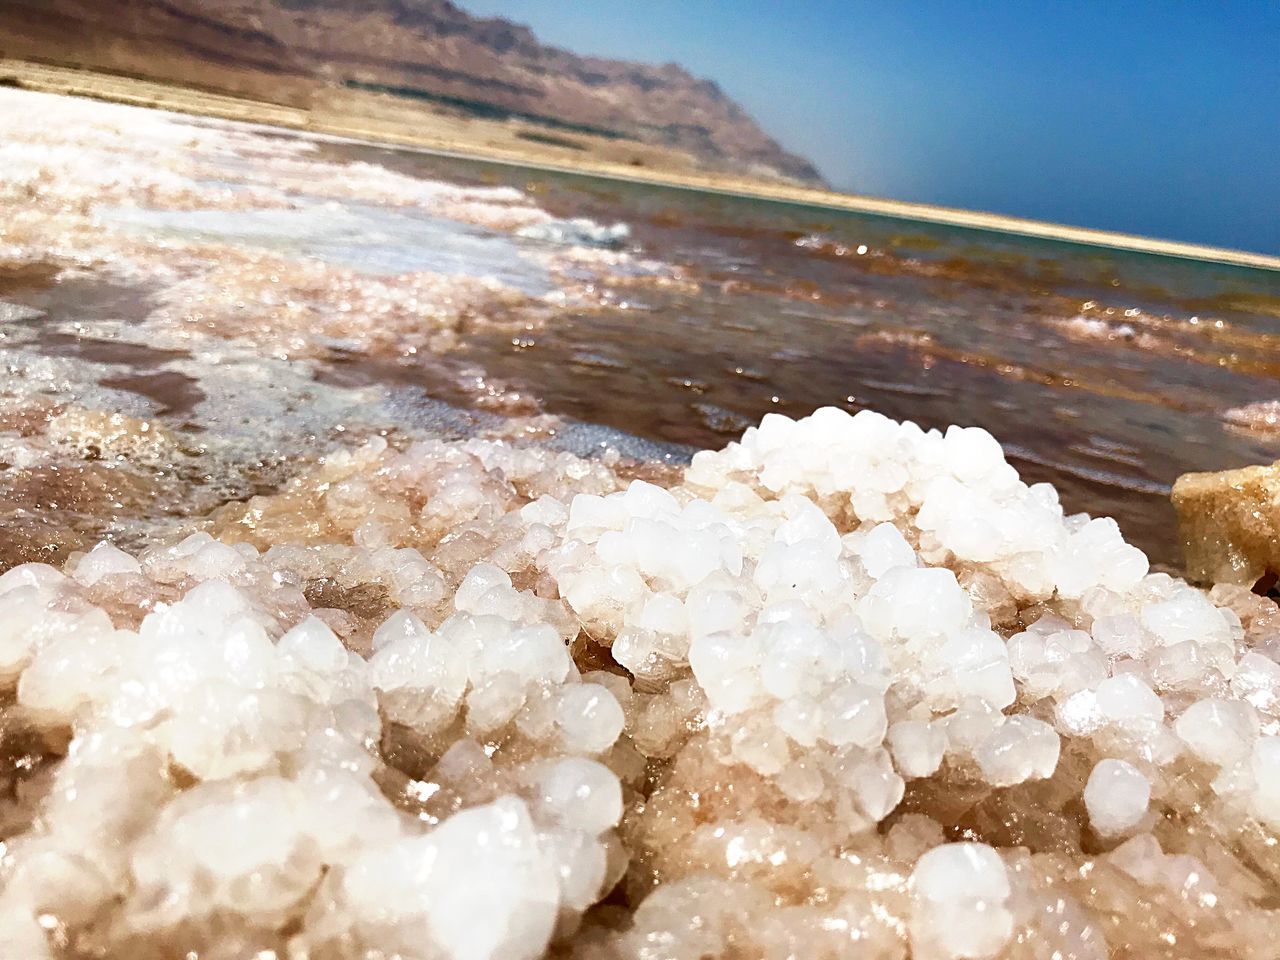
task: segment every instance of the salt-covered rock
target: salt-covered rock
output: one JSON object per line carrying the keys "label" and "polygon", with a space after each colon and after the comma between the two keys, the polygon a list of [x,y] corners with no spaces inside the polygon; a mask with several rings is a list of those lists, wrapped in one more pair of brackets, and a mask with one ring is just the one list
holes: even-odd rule
{"label": "salt-covered rock", "polygon": [[1277,534],[1278,517],[1275,505],[1280,497],[1280,465],[1271,464],[1212,473],[1187,473],[1177,479],[1172,492],[1189,577],[1203,583],[1237,583],[1251,586],[1269,570],[1280,569],[1280,538]]}

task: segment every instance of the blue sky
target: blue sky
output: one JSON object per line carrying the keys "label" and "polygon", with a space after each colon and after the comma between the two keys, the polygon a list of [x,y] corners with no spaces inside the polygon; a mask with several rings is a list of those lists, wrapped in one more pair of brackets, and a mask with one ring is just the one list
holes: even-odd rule
{"label": "blue sky", "polygon": [[527,22],[543,40],[585,53],[655,62],[674,61],[717,81],[786,146],[814,160],[835,186],[867,194],[983,210],[1168,238],[1280,253],[1280,2],[1219,0],[1056,2],[861,2],[857,0],[642,0],[460,0],[469,11]]}

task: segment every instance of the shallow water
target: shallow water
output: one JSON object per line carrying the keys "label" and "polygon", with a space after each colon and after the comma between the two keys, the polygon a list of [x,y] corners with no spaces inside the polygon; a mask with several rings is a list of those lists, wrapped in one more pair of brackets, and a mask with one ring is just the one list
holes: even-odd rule
{"label": "shallow water", "polygon": [[[494,430],[495,418],[541,416],[534,433],[597,445],[592,424],[658,443],[639,454],[677,460],[688,448],[717,447],[771,410],[798,417],[824,405],[874,409],[926,425],[977,424],[994,432],[1025,476],[1057,484],[1068,508],[1117,517],[1126,535],[1162,564],[1178,562],[1168,490],[1179,473],[1276,459],[1280,441],[1229,412],[1280,397],[1280,274],[910,221],[330,142],[66,101],[57,134],[42,129],[48,100],[5,90],[0,109],[9,156],[0,208],[12,221],[0,235],[0,299],[41,313],[11,312],[3,324],[9,406],[69,403],[151,419],[178,437],[190,470],[153,464],[144,490],[117,497],[110,484],[137,464],[125,455],[74,510],[85,536],[115,532],[158,506],[177,517],[277,483],[299,461],[364,432]],[[555,218],[584,218],[598,225],[626,224],[630,236],[561,224]],[[56,526],[60,505],[45,497],[39,509]]]}

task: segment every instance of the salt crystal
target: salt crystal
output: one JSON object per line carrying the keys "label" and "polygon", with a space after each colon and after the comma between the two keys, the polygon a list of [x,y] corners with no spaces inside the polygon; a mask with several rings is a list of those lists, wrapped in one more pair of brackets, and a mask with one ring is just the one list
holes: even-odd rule
{"label": "salt crystal", "polygon": [[1011,786],[1032,779],[1046,779],[1051,777],[1057,765],[1060,749],[1059,736],[1050,725],[1032,717],[1018,715],[1009,718],[981,743],[975,751],[975,757],[987,781],[998,787]]}
{"label": "salt crystal", "polygon": [[1179,716],[1174,726],[1175,732],[1198,758],[1224,767],[1247,754],[1260,726],[1257,714],[1247,702],[1222,700],[1210,698],[1194,703]]}
{"label": "salt crystal", "polygon": [[1133,765],[1123,760],[1109,758],[1096,763],[1090,775],[1083,794],[1091,825],[1103,836],[1124,834],[1136,827],[1146,815],[1151,794],[1151,782]]}
{"label": "salt crystal", "polygon": [[905,720],[893,724],[888,731],[888,742],[891,748],[896,766],[903,776],[909,778],[919,778],[931,776],[940,766],[947,747],[946,731],[941,726],[921,721]]}
{"label": "salt crystal", "polygon": [[985,958],[997,955],[1013,935],[1013,918],[1007,906],[1011,893],[1010,881],[1003,861],[992,847],[978,843],[948,843],[933,848],[920,857],[911,875],[911,883],[914,894],[910,930],[913,955],[925,958]]}
{"label": "salt crystal", "polygon": [[104,541],[93,548],[77,564],[73,575],[76,580],[86,586],[91,586],[105,576],[120,574],[131,574],[140,572],[141,567],[137,560],[108,542]]}

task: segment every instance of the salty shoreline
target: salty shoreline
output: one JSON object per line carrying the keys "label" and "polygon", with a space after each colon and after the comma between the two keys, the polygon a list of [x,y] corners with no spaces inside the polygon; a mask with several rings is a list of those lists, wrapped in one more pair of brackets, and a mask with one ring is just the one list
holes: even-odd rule
{"label": "salty shoreline", "polygon": [[[350,141],[385,145],[460,158],[510,164],[543,170],[820,207],[1144,253],[1280,271],[1280,257],[1256,253],[1031,220],[1004,215],[842,193],[783,182],[652,166],[635,166],[592,156],[563,156],[564,152],[508,137],[509,143],[495,143],[491,135],[506,125],[491,121],[450,122],[426,112],[414,112],[412,129],[407,123],[409,114],[395,122],[369,125],[361,118],[205,92],[154,82],[67,68],[0,59],[0,83],[26,89],[299,130]],[[459,130],[476,131],[464,140]],[[439,118],[434,131],[427,130]]]}

